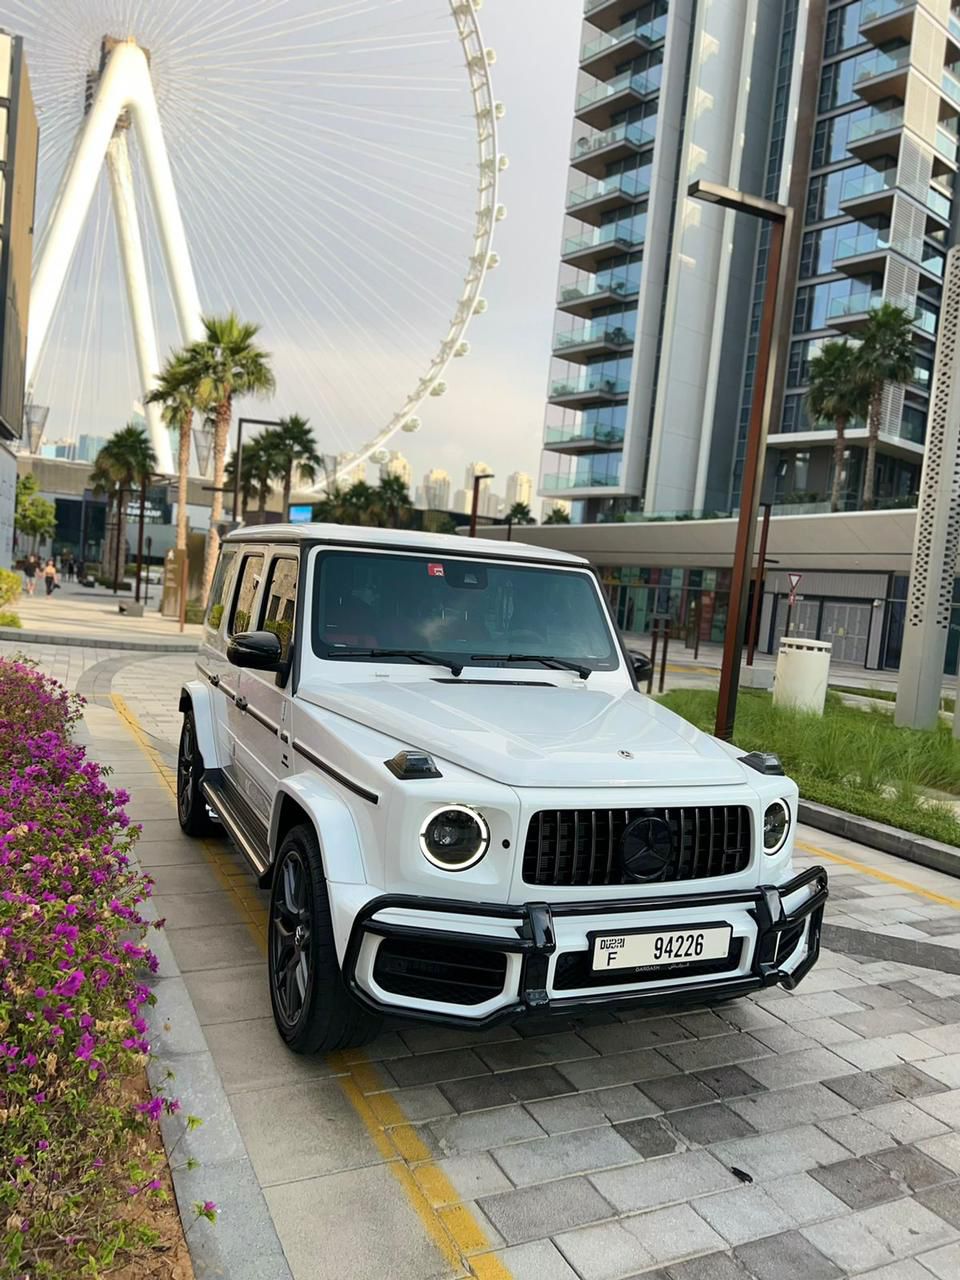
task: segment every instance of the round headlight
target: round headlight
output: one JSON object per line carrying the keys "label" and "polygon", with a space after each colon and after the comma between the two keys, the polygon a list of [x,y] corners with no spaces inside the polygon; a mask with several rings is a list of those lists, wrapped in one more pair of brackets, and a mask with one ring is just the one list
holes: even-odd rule
{"label": "round headlight", "polygon": [[763,846],[766,854],[772,855],[778,852],[784,845],[790,828],[790,811],[786,803],[782,800],[777,800],[768,806],[764,814],[763,829]]}
{"label": "round headlight", "polygon": [[464,805],[451,805],[431,813],[421,827],[419,839],[421,850],[429,862],[446,871],[463,871],[481,860],[488,848],[490,838],[488,826],[478,813]]}

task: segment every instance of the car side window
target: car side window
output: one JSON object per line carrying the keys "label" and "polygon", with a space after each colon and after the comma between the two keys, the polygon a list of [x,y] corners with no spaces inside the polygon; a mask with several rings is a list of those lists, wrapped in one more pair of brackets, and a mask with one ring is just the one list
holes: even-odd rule
{"label": "car side window", "polygon": [[253,607],[262,576],[264,563],[264,554],[252,554],[244,557],[241,567],[228,632],[230,636],[250,630]]}
{"label": "car side window", "polygon": [[218,631],[224,614],[231,569],[235,560],[236,552],[235,548],[228,548],[221,551],[215,572],[204,622],[206,627],[214,631]]}
{"label": "car side window", "polygon": [[261,610],[261,629],[272,632],[280,639],[283,661],[287,660],[294,626],[298,577],[298,560],[291,557],[278,557],[272,561]]}

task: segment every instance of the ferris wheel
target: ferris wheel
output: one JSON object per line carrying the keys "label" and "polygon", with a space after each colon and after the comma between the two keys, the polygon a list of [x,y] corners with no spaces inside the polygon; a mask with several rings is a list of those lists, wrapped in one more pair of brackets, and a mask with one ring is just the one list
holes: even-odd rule
{"label": "ferris wheel", "polygon": [[[107,436],[127,419],[165,355],[195,335],[199,317],[232,311],[261,325],[260,341],[271,353],[278,392],[263,417],[299,412],[309,417],[323,455],[334,458],[337,481],[381,452],[393,434],[419,429],[421,407],[445,392],[448,365],[468,353],[467,328],[486,308],[481,285],[498,260],[492,246],[502,208],[497,125],[503,113],[490,81],[494,53],[484,46],[477,13],[483,0],[163,0],[0,0],[0,25],[23,38],[41,132],[29,388],[35,402],[50,406],[47,437]],[[122,149],[91,170],[88,144],[119,46],[134,47],[143,70],[153,142],[134,101],[117,98],[108,125]]]}

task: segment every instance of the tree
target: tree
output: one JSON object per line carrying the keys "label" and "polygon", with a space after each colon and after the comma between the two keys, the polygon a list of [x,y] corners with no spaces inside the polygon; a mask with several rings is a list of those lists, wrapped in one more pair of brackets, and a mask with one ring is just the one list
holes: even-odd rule
{"label": "tree", "polygon": [[807,400],[811,415],[818,421],[829,421],[835,429],[834,456],[834,468],[831,499],[831,512],[838,512],[845,451],[845,432],[850,422],[864,416],[868,410],[871,394],[871,388],[864,375],[860,359],[860,349],[844,340],[825,342],[810,361]]}
{"label": "tree", "polygon": [[522,525],[531,525],[537,523],[531,513],[529,505],[523,502],[515,502],[508,511],[507,516],[508,523]]}
{"label": "tree", "polygon": [[913,377],[915,357],[911,328],[913,318],[910,312],[892,303],[885,302],[870,313],[862,332],[862,339],[858,352],[858,362],[862,375],[870,387],[866,460],[862,496],[863,509],[872,509],[875,504],[875,479],[877,446],[881,422],[884,389],[887,384],[904,385]]}
{"label": "tree", "polygon": [[380,525],[377,490],[364,481],[358,479],[342,494],[343,518],[341,522],[358,525]]}
{"label": "tree", "polygon": [[91,482],[102,487],[112,479],[116,487],[116,502],[118,513],[115,529],[116,535],[113,562],[114,590],[119,584],[121,558],[125,545],[126,511],[124,505],[124,494],[139,491],[141,503],[141,516],[139,532],[138,565],[142,557],[143,523],[142,516],[148,484],[156,467],[156,456],[146,430],[131,422],[111,437],[97,455]]}
{"label": "tree", "polygon": [[570,515],[563,507],[555,506],[548,513],[543,522],[546,525],[570,524]]}
{"label": "tree", "polygon": [[274,392],[275,382],[270,366],[270,355],[254,343],[260,326],[241,322],[233,312],[224,317],[204,317],[205,338],[189,345],[183,352],[185,383],[190,389],[195,407],[214,418],[213,468],[213,490],[209,530],[204,565],[202,597],[205,602],[209,592],[220,546],[219,525],[223,517],[223,495],[226,453],[231,423],[234,398],[250,395],[264,396]]}
{"label": "tree", "polygon": [[27,475],[17,478],[15,504],[15,528],[20,533],[31,539],[31,550],[35,551],[39,541],[52,537],[56,529],[56,509],[54,503],[40,496],[37,490],[37,482],[34,476]]}
{"label": "tree", "polygon": [[376,491],[375,508],[387,527],[397,528],[407,519],[413,508],[407,484],[401,477],[388,474],[382,478]]}
{"label": "tree", "polygon": [[190,372],[181,353],[173,353],[166,361],[158,376],[156,385],[146,398],[148,402],[162,405],[162,416],[166,425],[178,433],[178,492],[176,546],[178,550],[186,552],[188,536],[188,512],[187,505],[191,435],[194,410],[194,395],[190,380]]}
{"label": "tree", "polygon": [[275,467],[274,474],[282,483],[282,511],[284,519],[288,518],[294,471],[298,470],[301,477],[308,482],[314,481],[318,469],[322,468],[322,459],[318,451],[307,419],[295,414],[280,420],[280,426],[270,432],[272,453]]}

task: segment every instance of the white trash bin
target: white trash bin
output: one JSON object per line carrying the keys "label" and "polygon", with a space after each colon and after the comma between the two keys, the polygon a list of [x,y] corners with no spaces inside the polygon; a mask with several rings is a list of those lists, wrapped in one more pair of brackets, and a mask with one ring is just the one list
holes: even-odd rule
{"label": "white trash bin", "polygon": [[773,690],[773,703],[777,705],[822,715],[828,686],[831,646],[828,642],[785,636],[781,641],[777,659]]}

